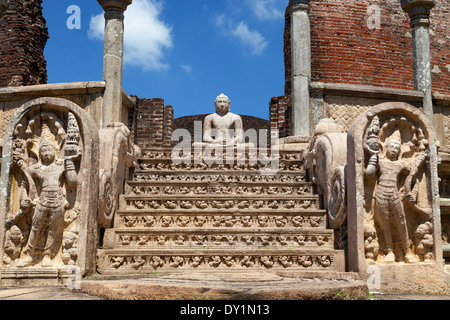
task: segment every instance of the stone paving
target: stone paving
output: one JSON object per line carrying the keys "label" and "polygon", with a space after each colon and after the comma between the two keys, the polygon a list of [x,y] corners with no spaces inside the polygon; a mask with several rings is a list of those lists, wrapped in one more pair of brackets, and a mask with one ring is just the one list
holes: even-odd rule
{"label": "stone paving", "polygon": [[81,281],[81,289],[70,290],[64,284],[59,285],[0,288],[0,300],[178,300],[195,300],[199,301],[206,300],[246,301],[255,300],[347,300],[450,300],[450,295],[422,294],[370,294],[362,281],[353,279],[322,279],[316,278],[306,279],[286,278],[273,275],[265,275],[260,280],[250,277],[246,279],[237,277],[225,280],[222,276],[216,277],[212,276],[201,279],[194,276],[189,279],[175,275],[159,277],[143,277],[115,278],[96,277]]}
{"label": "stone paving", "polygon": [[80,292],[70,290],[63,286],[49,286],[47,287],[32,287],[14,288],[10,288],[0,289],[0,300],[102,300],[102,298],[97,297],[93,296]]}
{"label": "stone paving", "polygon": [[[37,287],[15,288],[6,288],[0,290],[0,300],[108,300],[107,298],[90,295],[82,292],[71,291],[62,286],[56,286],[52,287]],[[416,294],[376,294],[378,295],[368,296],[367,300],[424,300],[450,300],[450,295]],[[344,296],[341,300],[347,300]]]}

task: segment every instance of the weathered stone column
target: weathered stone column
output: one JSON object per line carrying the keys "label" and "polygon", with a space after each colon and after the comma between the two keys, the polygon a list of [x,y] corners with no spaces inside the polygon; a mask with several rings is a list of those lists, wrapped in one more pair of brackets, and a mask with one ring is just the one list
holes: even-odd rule
{"label": "weathered stone column", "polygon": [[430,50],[429,28],[430,20],[430,11],[436,4],[436,0],[401,0],[401,5],[404,11],[408,13],[410,17],[410,22],[412,30],[414,67],[415,89],[424,92],[423,111],[433,125],[434,123],[434,115],[432,97],[431,63]]}
{"label": "weathered stone column", "polygon": [[292,86],[292,104],[291,135],[298,136],[308,136],[311,134],[310,113],[310,99],[309,86],[311,75],[311,55],[310,32],[309,9],[309,0],[290,0],[289,6],[289,10],[291,18],[291,48],[292,54],[291,58]]}
{"label": "weathered stone column", "polygon": [[122,102],[122,85],[123,63],[124,31],[124,12],[128,5],[132,4],[132,0],[96,0],[103,8],[105,12],[105,26],[104,49],[103,74],[103,79],[106,83],[106,86],[103,103],[102,118],[101,129],[113,122],[120,122],[121,118]]}

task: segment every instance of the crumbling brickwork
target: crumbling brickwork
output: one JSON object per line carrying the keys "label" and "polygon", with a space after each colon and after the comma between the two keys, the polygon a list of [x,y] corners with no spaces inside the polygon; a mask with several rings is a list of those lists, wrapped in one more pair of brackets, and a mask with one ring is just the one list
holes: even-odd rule
{"label": "crumbling brickwork", "polygon": [[278,129],[280,138],[284,137],[289,136],[290,132],[290,126],[291,128],[290,121],[291,121],[287,98],[284,95],[279,97],[272,97],[270,103],[270,119],[271,129]]}
{"label": "crumbling brickwork", "polygon": [[[312,74],[310,80],[324,82],[380,86],[384,87],[414,90],[414,81],[411,29],[408,16],[402,9],[399,0],[374,1],[364,0],[339,1],[335,0],[310,0],[310,8]],[[437,0],[437,6],[432,10],[430,30],[432,69],[433,91],[445,94],[450,94],[450,36],[448,32],[450,25],[450,3],[446,0]],[[372,5],[376,5],[380,10],[380,27],[372,29],[368,27],[369,18],[374,14],[367,9]],[[290,95],[290,48],[285,48],[286,69],[286,94]],[[285,45],[290,46],[290,26],[289,15],[287,14],[285,37]]]}
{"label": "crumbling brickwork", "polygon": [[171,139],[173,127],[173,109],[171,105],[164,106],[164,100],[160,98],[154,98],[152,99],[139,99],[137,105],[136,116],[135,143],[143,149],[158,148],[171,148]]}
{"label": "crumbling brickwork", "polygon": [[[362,85],[401,89],[414,90],[414,73],[412,43],[412,31],[408,15],[403,11],[399,0],[372,1],[368,0],[310,0],[311,47],[311,81],[315,82]],[[430,31],[430,43],[433,92],[450,96],[450,32],[450,2],[446,0],[436,0],[437,5],[432,9]],[[285,80],[285,96],[291,96],[291,47],[290,16],[287,8],[284,38]],[[375,12],[367,9],[373,5],[379,8],[380,27],[369,28],[368,23]],[[284,113],[279,109],[272,118],[278,118],[277,113]],[[278,125],[272,122],[272,127]]]}
{"label": "crumbling brickwork", "polygon": [[431,65],[432,71],[433,91],[441,93],[441,94],[450,95],[450,31],[449,33],[450,25],[450,2],[447,0],[439,0],[436,6],[432,11],[431,16],[430,34],[431,40]]}
{"label": "crumbling brickwork", "polygon": [[42,15],[42,0],[10,0],[8,9],[2,17],[2,23],[0,27],[0,55],[2,58],[0,61],[0,87],[42,84],[47,83],[46,61],[43,54],[46,43],[49,38],[45,20]]}
{"label": "crumbling brickwork", "polygon": [[[414,89],[414,81],[411,32],[408,15],[402,10],[399,0],[373,1],[362,0],[354,1],[330,1],[311,1],[310,19],[311,25],[312,81],[367,85],[404,89]],[[370,17],[368,10],[369,5],[377,5],[381,10],[379,15],[381,24],[379,29],[370,29],[367,24]]]}

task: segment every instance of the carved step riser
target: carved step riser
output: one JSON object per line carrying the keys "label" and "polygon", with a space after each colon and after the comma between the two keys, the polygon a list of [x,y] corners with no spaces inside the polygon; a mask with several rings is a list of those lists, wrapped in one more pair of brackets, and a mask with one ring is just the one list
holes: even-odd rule
{"label": "carved step riser", "polygon": [[154,160],[161,160],[184,159],[194,161],[198,161],[202,159],[208,159],[217,154],[219,156],[225,159],[236,159],[265,160],[269,157],[275,158],[281,161],[298,161],[302,160],[302,152],[288,151],[277,151],[276,149],[266,148],[254,148],[242,150],[238,150],[234,149],[232,150],[225,148],[218,148],[210,152],[200,151],[192,147],[191,152],[184,153],[180,150],[168,149],[157,151],[144,150],[143,156],[139,160],[140,162]]}
{"label": "carved step riser", "polygon": [[343,256],[342,252],[325,250],[313,253],[305,251],[281,251],[275,252],[267,250],[266,252],[244,251],[239,252],[235,251],[225,252],[208,252],[202,251],[165,253],[156,251],[152,253],[142,252],[131,252],[127,253],[123,252],[103,250],[106,252],[100,252],[100,272],[104,274],[118,272],[127,272],[132,271],[146,273],[165,271],[203,270],[217,271],[221,270],[226,271],[265,270],[266,271],[287,270],[294,271],[343,271]]}
{"label": "carved step riser", "polygon": [[311,232],[281,233],[241,232],[215,232],[211,231],[202,233],[181,231],[175,232],[153,232],[151,233],[143,231],[139,232],[131,232],[107,230],[104,240],[103,248],[108,249],[116,248],[149,249],[234,249],[238,250],[245,249],[257,250],[266,249],[277,250],[288,249],[309,248],[314,249],[325,248],[332,249],[334,241],[332,231],[315,233]]}
{"label": "carved step riser", "polygon": [[184,210],[188,211],[213,209],[220,210],[228,210],[245,212],[248,210],[279,210],[290,211],[315,210],[319,209],[317,197],[313,197],[300,199],[282,200],[278,200],[272,199],[268,200],[259,198],[257,199],[251,199],[247,198],[239,200],[225,199],[215,200],[210,197],[206,197],[203,199],[188,199],[190,198],[180,199],[150,200],[145,198],[123,199],[120,204],[120,210],[143,210],[147,211],[158,210],[156,211]]}
{"label": "carved step riser", "polygon": [[302,229],[303,228],[326,228],[326,218],[324,213],[320,212],[304,214],[268,214],[265,212],[243,215],[216,213],[209,213],[208,215],[196,214],[192,215],[174,214],[166,214],[162,213],[156,214],[133,214],[130,212],[120,212],[116,217],[116,221],[115,228],[145,228],[152,229],[163,228],[167,230],[182,228],[195,228],[199,230],[211,228],[215,229],[226,228],[273,228],[277,229],[290,228]]}
{"label": "carved step riser", "polygon": [[272,171],[270,170],[293,172],[304,172],[303,162],[257,163],[248,162],[244,163],[237,162],[235,163],[230,163],[226,161],[214,161],[203,163],[175,163],[169,160],[167,161],[162,161],[140,162],[137,170],[148,171],[159,171],[168,170],[188,172],[191,171],[203,171],[207,170],[218,171],[240,171],[244,170],[255,171],[262,173]]}
{"label": "carved step riser", "polygon": [[206,195],[210,196],[233,195],[233,197],[240,197],[260,195],[269,196],[285,196],[289,197],[308,196],[313,196],[313,189],[312,185],[304,184],[299,185],[295,184],[289,185],[286,183],[278,185],[270,184],[253,184],[231,183],[227,184],[222,182],[214,185],[214,182],[206,182],[176,183],[162,183],[158,182],[159,186],[154,183],[143,183],[129,182],[127,186],[126,196],[138,196],[155,197],[165,195],[196,196],[202,196]]}
{"label": "carved step riser", "polygon": [[256,184],[267,183],[303,183],[307,182],[305,172],[291,172],[281,171],[274,175],[261,175],[258,171],[254,172],[244,171],[226,171],[222,172],[216,171],[193,171],[189,172],[185,171],[179,171],[168,170],[164,171],[134,171],[133,181],[138,182],[167,182],[171,183],[178,182],[200,182],[223,183],[252,183]]}

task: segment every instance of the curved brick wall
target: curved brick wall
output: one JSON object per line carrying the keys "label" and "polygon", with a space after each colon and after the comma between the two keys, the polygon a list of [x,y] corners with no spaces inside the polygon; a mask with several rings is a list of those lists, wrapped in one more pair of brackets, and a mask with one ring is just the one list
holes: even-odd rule
{"label": "curved brick wall", "polygon": [[[409,25],[409,17],[403,11],[398,0],[369,1],[365,0],[310,0],[312,74],[312,81],[379,86],[402,89],[414,89],[411,29]],[[431,36],[431,44],[433,91],[449,95],[450,91],[450,30],[450,2],[446,0],[437,0],[438,4],[432,11],[430,30]],[[289,26],[289,16],[287,15],[285,38],[286,86],[286,95],[290,95],[290,44],[288,40],[290,35]],[[370,15],[367,10],[370,5],[377,5],[381,11],[381,25],[379,29],[370,30],[367,26],[367,21]]]}
{"label": "curved brick wall", "polygon": [[42,15],[42,0],[10,0],[10,5],[8,10],[4,14],[2,18],[2,24],[0,28],[0,87],[26,85],[45,84],[47,80],[46,61],[43,55],[45,45],[49,36],[45,20]]}

